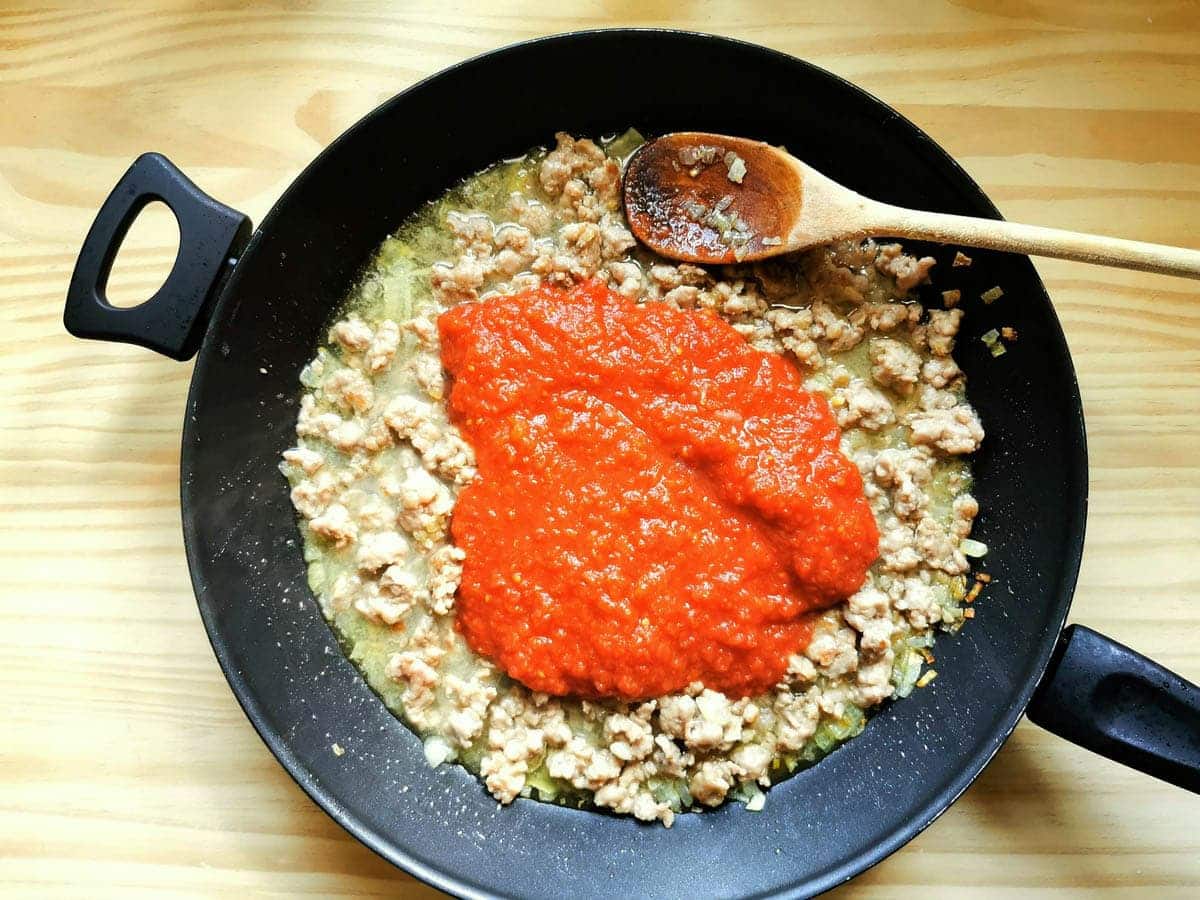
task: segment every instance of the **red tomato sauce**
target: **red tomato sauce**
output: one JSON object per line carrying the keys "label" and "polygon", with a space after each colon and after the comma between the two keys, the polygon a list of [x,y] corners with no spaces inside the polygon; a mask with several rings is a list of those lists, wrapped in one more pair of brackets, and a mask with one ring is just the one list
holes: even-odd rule
{"label": "red tomato sauce", "polygon": [[476,450],[479,475],[458,497],[451,533],[466,555],[457,608],[458,627],[471,647],[532,689],[558,695],[641,699],[677,691],[696,681],[732,696],[759,694],[783,678],[789,656],[808,645],[814,614],[857,591],[877,553],[878,532],[857,470],[839,451],[840,434],[825,397],[804,390],[797,369],[782,357],[752,349],[732,327],[713,314],[632,302],[594,280],[567,291],[550,287],[456,307],[440,317],[443,363],[453,379],[449,400],[452,418]]}

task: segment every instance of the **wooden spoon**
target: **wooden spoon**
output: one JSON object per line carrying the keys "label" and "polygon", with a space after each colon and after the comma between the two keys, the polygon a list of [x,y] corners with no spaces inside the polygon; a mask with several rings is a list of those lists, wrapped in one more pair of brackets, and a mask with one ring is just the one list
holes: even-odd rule
{"label": "wooden spoon", "polygon": [[624,203],[629,226],[637,238],[664,257],[699,263],[722,264],[758,260],[839,240],[879,235],[926,240],[1060,258],[1200,279],[1200,251],[995,220],[913,210],[874,201],[845,188],[779,148],[748,139],[697,132],[671,133],[642,145],[629,159],[624,178]]}

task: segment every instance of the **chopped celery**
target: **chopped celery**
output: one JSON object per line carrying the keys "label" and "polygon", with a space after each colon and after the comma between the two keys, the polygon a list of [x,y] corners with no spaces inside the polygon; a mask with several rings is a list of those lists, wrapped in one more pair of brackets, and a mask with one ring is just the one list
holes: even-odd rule
{"label": "chopped celery", "polygon": [[988,546],[981,542],[968,538],[960,542],[960,548],[963,554],[970,557],[980,558],[988,554]]}
{"label": "chopped celery", "polygon": [[608,155],[623,162],[630,154],[645,142],[645,138],[635,129],[630,128],[606,146],[605,149]]}

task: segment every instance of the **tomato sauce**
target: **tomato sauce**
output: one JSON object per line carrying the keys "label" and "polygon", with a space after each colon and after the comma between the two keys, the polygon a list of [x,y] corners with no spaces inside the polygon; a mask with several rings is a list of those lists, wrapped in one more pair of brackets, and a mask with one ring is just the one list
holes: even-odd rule
{"label": "tomato sauce", "polygon": [[814,614],[857,591],[877,553],[878,533],[856,468],[839,451],[840,434],[825,397],[804,390],[796,367],[778,355],[753,350],[731,326],[709,312],[682,311],[657,302],[638,305],[594,280],[567,291],[550,287],[455,307],[440,317],[443,362],[453,380],[448,400],[452,418],[476,450],[479,475],[457,498],[452,537],[467,552],[457,606],[458,627],[471,647],[533,690],[590,697],[648,698],[683,689],[694,680],[735,697],[766,691],[786,674],[787,658],[807,646]]}

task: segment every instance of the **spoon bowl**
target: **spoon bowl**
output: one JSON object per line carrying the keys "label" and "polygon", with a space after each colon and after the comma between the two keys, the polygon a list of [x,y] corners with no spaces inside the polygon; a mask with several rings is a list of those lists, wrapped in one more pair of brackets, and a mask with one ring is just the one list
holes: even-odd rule
{"label": "spoon bowl", "polygon": [[677,132],[643,144],[629,159],[624,180],[624,203],[629,226],[638,239],[663,255],[709,264],[724,264],[773,256],[800,215],[804,200],[804,173],[768,144],[743,138],[697,132]]}

